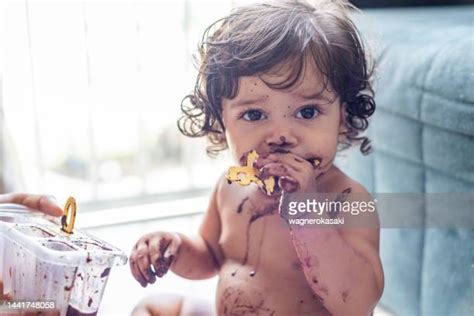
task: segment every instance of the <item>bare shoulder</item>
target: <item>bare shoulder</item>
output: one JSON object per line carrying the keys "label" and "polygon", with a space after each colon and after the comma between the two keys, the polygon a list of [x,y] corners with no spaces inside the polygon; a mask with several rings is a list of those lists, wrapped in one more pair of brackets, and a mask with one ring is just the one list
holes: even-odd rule
{"label": "bare shoulder", "polygon": [[235,198],[238,193],[239,185],[235,183],[231,183],[225,178],[226,173],[222,173],[218,180],[216,184],[215,193],[214,195],[216,200],[216,206],[219,213],[223,211]]}
{"label": "bare shoulder", "polygon": [[370,199],[370,194],[362,184],[350,177],[337,167],[333,166],[330,171],[329,170],[322,180],[323,192],[332,192],[334,193],[339,192],[352,193],[362,196],[366,195]]}

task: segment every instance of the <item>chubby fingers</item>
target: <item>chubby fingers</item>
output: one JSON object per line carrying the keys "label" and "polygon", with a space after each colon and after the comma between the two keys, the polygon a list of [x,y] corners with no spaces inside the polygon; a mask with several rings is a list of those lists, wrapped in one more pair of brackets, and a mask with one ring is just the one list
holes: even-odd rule
{"label": "chubby fingers", "polygon": [[312,158],[308,158],[306,159],[292,153],[286,153],[288,154],[278,155],[272,154],[267,157],[276,162],[280,162],[292,167],[295,170],[299,172],[304,171],[308,171],[317,170],[321,162],[321,159],[316,157]]}
{"label": "chubby fingers", "polygon": [[150,259],[154,269],[156,276],[161,278],[167,273],[171,265],[175,260],[181,240],[177,234],[170,233],[166,237],[162,237],[159,239],[154,239],[151,243]]}
{"label": "chubby fingers", "polygon": [[154,283],[156,279],[152,270],[151,270],[149,249],[149,245],[150,241],[148,237],[144,236],[137,242],[134,248],[130,257],[130,266],[132,274],[137,281],[144,287],[149,283]]}
{"label": "chubby fingers", "polygon": [[146,287],[147,283],[145,276],[141,273],[140,269],[138,266],[138,264],[136,256],[134,253],[135,249],[132,253],[129,260],[129,264],[132,275],[140,284],[142,287]]}
{"label": "chubby fingers", "polygon": [[260,178],[265,179],[272,176],[277,178],[278,183],[278,187],[289,193],[296,192],[300,188],[300,184],[297,178],[297,171],[290,167],[282,163],[269,163],[262,168],[260,172]]}
{"label": "chubby fingers", "polygon": [[306,191],[313,192],[316,188],[316,179],[321,175],[322,171],[319,167],[321,161],[320,158],[316,158],[306,159],[292,153],[288,153],[284,154],[271,154],[266,158],[274,162],[265,165],[261,170],[261,177],[265,178],[269,176],[273,176],[278,177],[278,183],[280,188],[284,191],[290,193],[298,191]]}

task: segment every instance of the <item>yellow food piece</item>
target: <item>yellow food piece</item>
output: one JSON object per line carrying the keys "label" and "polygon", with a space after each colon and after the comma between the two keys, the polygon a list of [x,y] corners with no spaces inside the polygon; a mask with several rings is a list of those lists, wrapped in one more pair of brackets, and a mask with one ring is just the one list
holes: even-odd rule
{"label": "yellow food piece", "polygon": [[252,150],[247,156],[247,161],[245,166],[237,167],[230,167],[226,175],[226,179],[231,182],[235,182],[243,186],[246,186],[252,183],[255,183],[265,191],[267,195],[271,195],[275,189],[276,182],[274,177],[270,177],[262,181],[259,176],[259,170],[253,167],[259,156],[255,150]]}

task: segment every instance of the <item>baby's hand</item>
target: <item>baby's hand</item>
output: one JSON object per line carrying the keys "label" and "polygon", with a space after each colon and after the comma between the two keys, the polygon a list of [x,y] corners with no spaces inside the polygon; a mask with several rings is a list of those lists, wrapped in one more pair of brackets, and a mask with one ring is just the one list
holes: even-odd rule
{"label": "baby's hand", "polygon": [[144,235],[140,238],[135,245],[130,256],[130,266],[132,274],[137,281],[145,288],[148,283],[153,284],[156,280],[155,275],[161,278],[166,274],[169,268],[176,258],[181,244],[181,239],[179,235],[175,233],[165,232],[155,232]]}
{"label": "baby's hand", "polygon": [[260,177],[265,178],[271,176],[278,177],[278,185],[283,191],[288,193],[301,192],[317,192],[316,183],[316,179],[322,174],[322,170],[318,168],[320,160],[316,158],[307,160],[292,153],[287,153],[285,154],[271,154],[266,157],[267,163],[261,169]]}

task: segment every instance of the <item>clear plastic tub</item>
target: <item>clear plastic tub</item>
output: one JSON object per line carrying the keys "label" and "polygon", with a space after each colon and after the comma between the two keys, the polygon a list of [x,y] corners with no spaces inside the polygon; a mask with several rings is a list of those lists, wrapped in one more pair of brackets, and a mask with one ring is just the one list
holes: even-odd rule
{"label": "clear plastic tub", "polygon": [[46,312],[50,315],[96,315],[98,310],[111,268],[116,265],[125,265],[128,257],[120,250],[107,243],[79,230],[74,230],[73,234],[68,235],[60,230],[59,219],[29,210],[21,206],[10,204],[0,204],[0,301],[36,301],[40,302],[55,301],[55,310]]}

